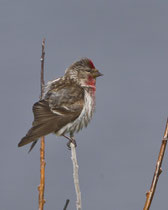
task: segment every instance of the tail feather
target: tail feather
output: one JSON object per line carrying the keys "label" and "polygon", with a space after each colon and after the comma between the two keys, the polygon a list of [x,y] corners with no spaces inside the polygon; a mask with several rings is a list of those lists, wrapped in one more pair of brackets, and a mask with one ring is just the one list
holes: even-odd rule
{"label": "tail feather", "polygon": [[21,147],[29,143],[34,141],[34,138],[28,137],[30,136],[26,136],[22,138],[18,145],[18,147]]}
{"label": "tail feather", "polygon": [[31,142],[35,141],[41,137],[49,134],[50,133],[54,132],[55,130],[55,125],[53,121],[51,121],[49,122],[35,126],[32,127],[28,132],[25,137],[22,138],[18,145],[18,147],[20,147],[25,145]]}
{"label": "tail feather", "polygon": [[32,149],[33,149],[36,144],[38,140],[35,140],[31,145],[29,150],[28,153],[30,153]]}

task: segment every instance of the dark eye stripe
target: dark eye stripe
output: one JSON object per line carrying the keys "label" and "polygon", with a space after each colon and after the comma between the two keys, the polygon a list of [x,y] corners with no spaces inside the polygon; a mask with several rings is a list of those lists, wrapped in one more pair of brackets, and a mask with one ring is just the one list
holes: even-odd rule
{"label": "dark eye stripe", "polygon": [[88,72],[92,72],[92,70],[90,69],[85,70]]}

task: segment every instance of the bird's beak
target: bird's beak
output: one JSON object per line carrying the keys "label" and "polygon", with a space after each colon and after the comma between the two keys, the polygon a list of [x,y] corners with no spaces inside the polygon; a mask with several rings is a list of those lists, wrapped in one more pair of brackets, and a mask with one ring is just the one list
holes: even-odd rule
{"label": "bird's beak", "polygon": [[100,70],[94,69],[93,73],[92,74],[94,78],[101,76],[103,76],[103,74],[98,71]]}

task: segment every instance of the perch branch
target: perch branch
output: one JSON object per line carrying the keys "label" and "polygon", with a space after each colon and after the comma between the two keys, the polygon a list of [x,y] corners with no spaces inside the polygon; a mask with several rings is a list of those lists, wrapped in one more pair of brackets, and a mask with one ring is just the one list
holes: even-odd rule
{"label": "perch branch", "polygon": [[152,182],[150,189],[146,194],[146,201],[144,207],[144,209],[142,210],[149,210],[151,205],[152,199],[153,199],[157,184],[159,177],[160,173],[161,175],[162,170],[161,168],[164,155],[167,143],[168,137],[168,118],[167,121],[165,130],[161,145],[159,154],[158,159],[157,161],[155,170]]}
{"label": "perch branch", "polygon": [[77,210],[81,210],[82,209],[81,204],[81,195],[79,183],[78,168],[79,168],[78,166],[76,154],[76,149],[74,144],[72,143],[70,144],[71,150],[71,157],[73,165],[73,175],[74,183],[76,194],[77,199],[76,202],[76,208]]}
{"label": "perch branch", "polygon": [[[39,194],[39,210],[43,210],[44,204],[45,202],[44,197],[45,181],[45,163],[46,165],[45,160],[45,141],[44,137],[41,137],[40,155],[40,185],[38,186]],[[44,64],[45,50],[44,52],[45,44],[45,37],[42,42],[42,46],[41,63],[41,94],[40,98],[41,100],[43,96],[44,82]]]}

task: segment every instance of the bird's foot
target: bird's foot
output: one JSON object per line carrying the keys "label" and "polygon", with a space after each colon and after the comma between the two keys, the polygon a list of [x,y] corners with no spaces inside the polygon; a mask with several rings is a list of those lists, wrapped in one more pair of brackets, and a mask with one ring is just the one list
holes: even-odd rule
{"label": "bird's foot", "polygon": [[67,142],[67,146],[70,151],[71,149],[71,148],[70,144],[73,143],[76,148],[77,146],[76,142],[74,138],[75,137],[69,137],[65,135],[62,136],[66,138],[70,141]]}
{"label": "bird's foot", "polygon": [[70,143],[71,145],[71,143],[74,144],[75,147],[77,147],[77,146],[76,142],[74,138],[70,138],[68,142],[67,141],[67,146],[70,151],[71,149]]}

